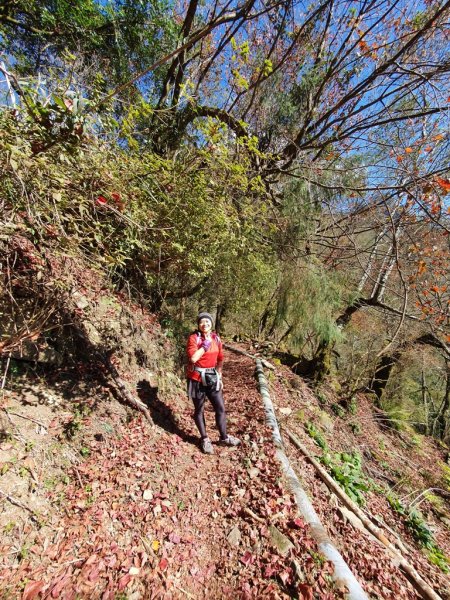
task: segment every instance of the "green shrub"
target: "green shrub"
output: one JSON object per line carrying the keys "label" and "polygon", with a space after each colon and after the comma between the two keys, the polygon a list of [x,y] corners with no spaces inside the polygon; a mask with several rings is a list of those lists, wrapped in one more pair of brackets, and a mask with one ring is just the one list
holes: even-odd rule
{"label": "green shrub", "polygon": [[436,543],[432,532],[429,528],[421,512],[414,508],[406,508],[403,504],[394,494],[388,494],[387,497],[389,503],[393,510],[404,517],[404,523],[420,546],[424,548],[428,557],[431,562],[439,567],[442,571],[446,573],[450,572],[450,564],[448,559]]}
{"label": "green shrub", "polygon": [[334,460],[330,457],[324,462],[328,464],[332,477],[337,481],[351,499],[359,505],[363,505],[365,501],[363,493],[369,490],[369,486],[362,472],[362,462],[360,454],[357,452],[346,453],[346,452],[334,454]]}
{"label": "green shrub", "polygon": [[319,447],[326,451],[327,449],[327,444],[325,439],[320,431],[316,427],[312,422],[308,421],[305,425],[305,429],[308,434],[315,442]]}

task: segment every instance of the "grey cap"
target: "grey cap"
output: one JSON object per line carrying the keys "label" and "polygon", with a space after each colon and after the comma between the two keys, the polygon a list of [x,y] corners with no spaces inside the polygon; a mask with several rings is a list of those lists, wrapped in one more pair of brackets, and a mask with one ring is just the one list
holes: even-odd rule
{"label": "grey cap", "polygon": [[199,323],[201,319],[209,319],[211,322],[211,326],[214,323],[213,318],[208,312],[202,312],[198,314],[197,320],[197,324]]}

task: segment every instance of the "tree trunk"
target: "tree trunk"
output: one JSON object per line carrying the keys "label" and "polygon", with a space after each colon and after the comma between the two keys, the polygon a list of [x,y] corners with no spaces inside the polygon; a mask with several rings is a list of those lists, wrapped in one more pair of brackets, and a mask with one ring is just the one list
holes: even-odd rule
{"label": "tree trunk", "polygon": [[315,383],[320,383],[331,373],[332,365],[332,354],[335,343],[321,342],[317,350],[311,363],[311,371],[312,377]]}
{"label": "tree trunk", "polygon": [[224,315],[225,311],[225,309],[224,305],[219,304],[216,308],[215,330],[215,331],[220,334],[222,327],[222,319]]}
{"label": "tree trunk", "polygon": [[442,439],[444,438],[446,430],[447,418],[447,413],[450,407],[450,361],[446,361],[446,387],[443,401],[438,415],[436,420],[438,429],[437,433],[439,438]]}
{"label": "tree trunk", "polygon": [[378,401],[380,401],[388,382],[393,368],[398,362],[402,354],[403,350],[399,350],[391,355],[386,355],[381,357],[375,369],[375,372],[369,385],[368,390],[376,395]]}

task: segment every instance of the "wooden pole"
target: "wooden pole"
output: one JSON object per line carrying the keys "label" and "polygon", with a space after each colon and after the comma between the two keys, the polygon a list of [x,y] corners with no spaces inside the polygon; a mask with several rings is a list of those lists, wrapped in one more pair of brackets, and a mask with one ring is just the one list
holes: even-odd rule
{"label": "wooden pole", "polygon": [[274,442],[277,447],[277,455],[295,498],[299,510],[306,522],[310,525],[311,533],[317,542],[319,550],[334,566],[333,576],[338,588],[348,590],[347,597],[351,600],[367,600],[367,596],[360,584],[356,579],[342,556],[331,541],[309,499],[283,450],[282,440],[270,396],[267,383],[262,366],[262,360],[256,359],[256,373],[265,410],[267,423],[271,428]]}
{"label": "wooden pole", "polygon": [[340,486],[336,483],[315,458],[310,455],[310,454],[297,437],[290,431],[286,429],[285,431],[292,442],[304,455],[314,467],[321,478],[343,503],[349,509],[359,518],[368,531],[378,539],[389,551],[391,555],[398,563],[399,567],[418,593],[424,598],[428,600],[441,600],[441,598],[407,561],[387,538],[382,530],[373,523],[358,506],[355,502],[352,501]]}

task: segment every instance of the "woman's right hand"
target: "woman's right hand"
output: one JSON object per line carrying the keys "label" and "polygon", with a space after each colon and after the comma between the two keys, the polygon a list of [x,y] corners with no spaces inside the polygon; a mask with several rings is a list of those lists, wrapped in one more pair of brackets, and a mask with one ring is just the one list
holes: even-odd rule
{"label": "woman's right hand", "polygon": [[212,343],[210,339],[204,339],[202,344],[201,346],[204,350],[206,353],[210,348]]}

